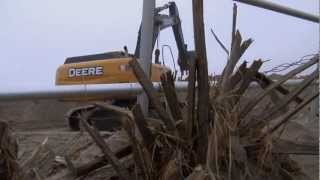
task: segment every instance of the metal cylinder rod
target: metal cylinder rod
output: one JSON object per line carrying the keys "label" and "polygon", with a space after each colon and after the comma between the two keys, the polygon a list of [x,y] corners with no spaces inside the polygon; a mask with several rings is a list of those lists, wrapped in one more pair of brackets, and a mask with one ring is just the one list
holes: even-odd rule
{"label": "metal cylinder rod", "polygon": [[319,23],[319,16],[318,16],[304,12],[291,8],[287,7],[271,2],[263,0],[233,0],[239,2],[255,6],[266,9],[281,13],[285,14],[299,18],[307,20],[312,22]]}
{"label": "metal cylinder rod", "polygon": [[[90,85],[81,85],[61,86],[57,86],[45,89],[40,87],[37,88],[33,87],[11,87],[4,88],[3,86],[0,90],[0,101],[11,101],[34,100],[50,99],[65,100],[69,100],[81,98],[86,99],[84,98],[97,97],[104,99],[131,98],[135,97],[143,92],[143,89],[140,84],[136,83],[122,83],[120,84],[112,84]],[[177,92],[182,92],[187,91],[188,86],[188,82],[185,81],[181,82],[175,82],[175,88]],[[301,83],[302,80],[288,80],[284,85],[295,85]],[[161,91],[161,87],[160,83],[152,83],[157,91]],[[258,86],[258,84],[253,82],[249,86],[253,88]],[[319,82],[318,81],[314,82],[314,87],[318,87]]]}
{"label": "metal cylinder rod", "polygon": [[[3,86],[0,90],[0,101],[11,101],[34,100],[48,99],[67,100],[74,100],[80,98],[84,100],[87,98],[97,97],[100,99],[108,99],[135,98],[139,94],[143,93],[143,89],[139,83],[124,83],[122,84],[114,84],[92,85],[83,85],[61,86],[57,86],[45,89],[41,87],[36,88],[34,87],[26,87],[18,88],[20,87],[3,88]],[[177,91],[187,91],[187,82],[176,82],[175,85]],[[161,91],[161,87],[160,83],[154,83],[155,90]]]}

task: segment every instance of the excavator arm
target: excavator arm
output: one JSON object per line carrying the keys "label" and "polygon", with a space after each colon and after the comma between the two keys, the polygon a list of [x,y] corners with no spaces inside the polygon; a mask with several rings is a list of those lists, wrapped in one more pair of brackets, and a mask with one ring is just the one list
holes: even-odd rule
{"label": "excavator arm", "polygon": [[[187,45],[184,40],[183,34],[181,26],[181,21],[179,15],[178,9],[175,3],[176,2],[169,2],[169,3],[155,9],[155,21],[153,35],[152,47],[154,48],[155,44],[156,41],[161,30],[166,29],[164,28],[172,27],[173,32],[175,39],[178,51],[178,64],[180,68],[180,70],[182,74],[186,71],[188,70],[188,66],[191,60],[192,62],[195,58],[195,52],[193,51],[188,51],[187,49]],[[140,56],[140,50],[141,30],[141,26],[140,24],[135,52],[135,57],[139,58]],[[169,15],[159,13],[162,11],[166,9],[169,9]]]}

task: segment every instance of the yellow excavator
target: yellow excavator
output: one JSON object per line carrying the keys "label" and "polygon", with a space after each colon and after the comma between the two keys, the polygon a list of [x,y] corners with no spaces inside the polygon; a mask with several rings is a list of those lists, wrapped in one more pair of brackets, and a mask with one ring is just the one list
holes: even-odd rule
{"label": "yellow excavator", "polygon": [[[137,83],[137,80],[128,62],[135,58],[139,59],[140,46],[141,26],[140,27],[135,52],[134,54],[129,54],[125,45],[124,51],[119,51],[90,55],[67,58],[64,64],[57,69],[56,78],[56,85],[62,86],[67,85],[96,84],[112,84],[116,85],[120,83]],[[181,72],[187,71],[189,62],[194,59],[194,51],[188,51],[187,46],[184,42],[178,10],[176,5],[173,1],[163,6],[156,8],[154,29],[152,46],[155,47],[155,43],[161,30],[168,27],[172,27],[179,53],[178,62]],[[84,111],[94,111],[89,119],[89,123],[94,123],[98,129],[105,130],[111,130],[119,126],[119,116],[105,110],[100,109],[93,104],[74,108],[69,111],[66,116],[69,126],[73,130],[79,130],[79,120],[80,114]],[[94,96],[90,97],[81,97],[73,99],[67,99],[73,101],[81,101],[85,100],[100,101],[110,100],[115,105],[124,107],[128,107],[135,103],[136,99],[131,97],[115,97]],[[159,62],[159,49],[155,49],[155,63],[152,63],[151,68],[151,78],[152,82],[159,82],[161,74],[170,70],[170,69]],[[169,15],[159,13],[165,9],[169,9]]]}

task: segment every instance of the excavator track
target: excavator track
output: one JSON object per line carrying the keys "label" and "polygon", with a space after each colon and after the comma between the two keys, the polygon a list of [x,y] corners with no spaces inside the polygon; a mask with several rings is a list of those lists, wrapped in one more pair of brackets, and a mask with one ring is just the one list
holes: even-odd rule
{"label": "excavator track", "polygon": [[121,124],[121,118],[122,116],[98,107],[94,105],[87,105],[85,106],[81,106],[70,110],[67,114],[66,119],[68,123],[71,130],[76,131],[80,130],[80,119],[82,114],[85,113],[90,112],[90,117],[88,118],[88,122],[89,124],[94,126],[99,130],[108,131],[112,131],[120,128]]}
{"label": "excavator track", "polygon": [[[88,123],[91,125],[95,126],[98,130],[107,131],[111,131],[119,129],[121,126],[121,120],[122,116],[111,111],[106,110],[99,107],[95,105],[91,104],[91,105],[80,106],[69,110],[66,116],[66,120],[68,123],[71,130],[76,131],[80,130],[80,119],[82,114],[84,113],[88,113],[91,115],[88,119]],[[112,104],[121,107],[128,107],[134,103],[136,102],[132,100],[118,100]]]}

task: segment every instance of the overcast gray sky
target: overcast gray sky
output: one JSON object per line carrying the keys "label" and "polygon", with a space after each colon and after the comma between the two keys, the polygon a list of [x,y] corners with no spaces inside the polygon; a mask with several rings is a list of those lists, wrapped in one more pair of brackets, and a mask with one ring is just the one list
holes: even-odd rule
{"label": "overcast gray sky", "polygon": [[[1,87],[12,86],[33,86],[39,84],[44,87],[53,86],[57,67],[63,63],[66,57],[105,52],[115,50],[121,50],[124,45],[128,45],[129,51],[134,52],[138,29],[141,20],[142,10],[142,1],[124,0],[111,1],[105,0],[17,0],[0,0],[0,21],[2,25],[0,32],[0,49],[1,55],[0,65]],[[278,64],[294,61],[304,55],[319,52],[319,25],[303,20],[242,4],[238,4],[238,28],[242,34],[243,38],[253,38],[254,42],[242,59],[249,61],[259,58],[272,60],[263,66],[264,70]],[[232,11],[232,0],[205,0],[205,24],[207,48],[210,73],[220,74],[227,58],[210,33],[210,28],[213,28],[223,42],[229,47],[231,33]],[[189,48],[193,50],[192,1],[177,0],[185,39]],[[315,14],[319,15],[319,0],[279,0],[275,2]],[[176,50],[171,29],[161,32],[160,44],[170,44]],[[172,61],[167,50],[165,54],[167,64]],[[157,4],[161,5],[168,0],[158,0]],[[177,51],[173,50],[176,57]]]}

